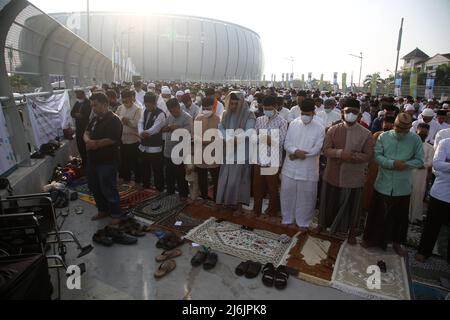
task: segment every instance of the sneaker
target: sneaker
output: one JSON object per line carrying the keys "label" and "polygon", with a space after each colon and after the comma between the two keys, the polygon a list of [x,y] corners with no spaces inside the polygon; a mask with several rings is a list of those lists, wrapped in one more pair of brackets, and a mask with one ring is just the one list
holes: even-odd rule
{"label": "sneaker", "polygon": [[118,228],[110,227],[108,227],[108,226],[104,228],[106,236],[111,237],[112,241],[115,243],[126,245],[130,245],[138,243],[137,242],[137,238],[130,236],[126,234]]}
{"label": "sneaker", "polygon": [[113,241],[111,237],[107,236],[104,230],[98,230],[93,236],[93,238],[92,238],[94,242],[102,245],[105,246],[109,247],[113,245]]}

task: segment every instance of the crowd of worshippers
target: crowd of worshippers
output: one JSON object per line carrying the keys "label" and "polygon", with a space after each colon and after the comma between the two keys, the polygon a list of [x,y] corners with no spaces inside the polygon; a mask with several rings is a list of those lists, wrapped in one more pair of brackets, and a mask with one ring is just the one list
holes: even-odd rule
{"label": "crowd of worshippers", "polygon": [[[329,232],[333,234],[345,234],[349,244],[357,244],[358,228],[362,211],[367,214],[361,243],[362,247],[378,247],[385,250],[390,243],[398,254],[404,256],[409,223],[418,223],[424,226],[417,259],[424,262],[431,254],[441,227],[450,221],[450,113],[448,101],[427,100],[410,97],[374,96],[358,93],[321,92],[317,90],[288,90],[262,87],[228,86],[217,87],[211,84],[189,83],[136,82],[131,84],[105,86],[92,89],[89,99],[84,91],[76,91],[77,100],[71,112],[76,124],[76,141],[99,212],[93,219],[112,217],[111,225],[118,225],[129,217],[121,211],[117,183],[130,183],[144,189],[152,188],[171,195],[177,192],[183,201],[214,201],[213,210],[232,209],[236,216],[242,214],[244,206],[249,206],[253,197],[253,214],[271,218],[281,217],[281,224],[304,231],[310,229],[317,208],[319,212],[318,226],[310,232]],[[248,156],[248,141],[240,142],[235,138],[233,144],[246,143],[245,163],[237,162],[234,154],[226,154],[236,161],[229,163],[178,164],[172,156],[172,149],[180,142],[171,140],[172,132],[183,127],[191,133],[194,121],[200,123],[202,130],[191,139],[200,139],[204,149],[213,141],[202,141],[203,133],[209,129],[218,129],[225,135],[225,130],[233,129],[256,130],[257,135],[265,129],[267,152],[258,157],[257,164],[250,163]],[[263,168],[270,166],[271,130],[277,130],[281,157],[278,173],[270,175],[261,174]],[[268,198],[268,208],[263,212],[263,198]],[[427,198],[427,210],[423,209]]]}

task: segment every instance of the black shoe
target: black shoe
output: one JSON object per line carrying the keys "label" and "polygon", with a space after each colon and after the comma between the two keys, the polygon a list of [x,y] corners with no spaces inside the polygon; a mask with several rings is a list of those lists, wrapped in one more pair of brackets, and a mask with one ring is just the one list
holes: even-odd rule
{"label": "black shoe", "polygon": [[92,238],[94,242],[109,247],[113,245],[113,241],[111,237],[107,236],[106,235],[104,231],[105,230],[98,230],[93,236],[93,238]]}
{"label": "black shoe", "polygon": [[109,237],[111,237],[113,242],[116,243],[125,245],[129,245],[136,244],[137,242],[137,238],[128,235],[124,233],[124,232],[117,228],[111,227],[105,227],[105,234]]}

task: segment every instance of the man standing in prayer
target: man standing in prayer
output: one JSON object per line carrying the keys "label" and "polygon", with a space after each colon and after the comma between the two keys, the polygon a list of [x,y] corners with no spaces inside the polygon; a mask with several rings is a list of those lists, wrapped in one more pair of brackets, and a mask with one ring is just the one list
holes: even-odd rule
{"label": "man standing in prayer", "polygon": [[140,81],[136,81],[134,85],[135,91],[135,97],[136,101],[141,109],[143,109],[144,103],[144,97],[146,92],[142,89],[142,82]]}
{"label": "man standing in prayer", "polygon": [[82,165],[85,169],[87,162],[87,156],[86,147],[85,143],[83,139],[85,130],[89,123],[91,112],[91,105],[90,100],[87,99],[84,90],[76,90],[75,93],[77,101],[74,105],[71,111],[71,116],[75,119],[76,139],[78,151],[82,160]]}
{"label": "man standing in prayer", "polygon": [[[220,169],[216,203],[222,206],[232,206],[235,210],[234,215],[239,216],[242,212],[242,205],[249,205],[250,201],[251,177],[251,165],[249,161],[249,146],[248,139],[244,134],[249,130],[255,128],[256,119],[254,114],[249,109],[245,101],[242,93],[238,91],[233,91],[228,94],[225,100],[226,109],[219,125],[219,129],[225,142],[225,149],[224,156],[226,163],[221,165]],[[233,130],[233,134],[227,136],[226,130]],[[244,148],[245,155],[239,153],[241,147]],[[234,150],[227,146],[229,144],[234,144]]]}
{"label": "man standing in prayer", "polygon": [[379,138],[375,146],[375,159],[379,165],[379,171],[374,187],[374,193],[371,207],[368,214],[367,221],[364,233],[362,246],[366,248],[376,246],[386,250],[388,243],[392,242],[394,250],[403,257],[406,253],[400,245],[406,241],[407,235],[410,197],[412,190],[412,185],[411,169],[420,168],[424,166],[424,154],[422,142],[419,136],[415,133],[410,132],[412,120],[410,115],[402,113],[397,116],[393,130],[383,133]]}
{"label": "man standing in prayer", "polygon": [[200,108],[197,104],[192,102],[191,96],[188,94],[183,94],[180,99],[181,101],[181,106],[182,110],[189,114],[192,118],[193,119],[195,120],[197,116],[198,116],[200,112]]}
{"label": "man standing in prayer", "polygon": [[127,218],[122,211],[120,207],[120,199],[117,187],[117,174],[119,162],[119,149],[123,130],[122,123],[118,117],[109,110],[109,102],[107,96],[103,93],[94,93],[90,98],[93,112],[95,116],[90,122],[84,134],[84,140],[86,144],[88,164],[87,169],[88,185],[93,194],[98,210],[98,214],[91,220],[98,220],[106,217],[110,215],[113,219],[111,224],[116,225]]}
{"label": "man standing in prayer", "polygon": [[290,120],[289,119],[290,110],[285,107],[284,104],[284,99],[282,96],[278,96],[276,102],[276,110],[279,116],[285,120],[286,121]]}
{"label": "man standing in prayer", "polygon": [[422,113],[422,118],[413,122],[413,124],[411,128],[411,133],[416,133],[418,125],[418,124],[422,123],[426,123],[428,124],[430,128],[428,134],[428,135],[425,141],[431,144],[435,144],[434,143],[435,136],[438,131],[438,123],[434,120],[435,114],[433,110],[429,108],[426,108]]}
{"label": "man standing in prayer", "polygon": [[168,133],[167,137],[165,141],[164,155],[166,163],[166,174],[167,194],[175,194],[175,183],[176,183],[180,198],[183,201],[188,200],[189,190],[188,184],[185,178],[186,173],[184,163],[178,164],[174,163],[175,158],[179,158],[184,159],[186,155],[172,155],[173,148],[180,142],[176,141],[171,141],[171,136],[174,131],[178,129],[186,129],[191,135],[192,131],[193,122],[190,115],[183,111],[182,111],[177,99],[174,98],[167,101],[167,107],[170,113],[163,131]]}
{"label": "man standing in prayer", "polygon": [[335,109],[336,105],[337,104],[335,98],[331,98],[324,101],[324,111],[320,112],[316,115],[322,119],[327,129],[332,126],[335,122],[339,121],[342,117],[341,112],[337,112]]}
{"label": "man standing in prayer", "polygon": [[357,120],[360,113],[360,102],[355,99],[348,99],[344,112],[343,122],[331,127],[327,132],[324,145],[324,154],[327,158],[327,164],[324,172],[320,207],[319,224],[316,230],[319,234],[325,228],[330,228],[331,233],[348,233],[348,244],[356,245],[356,230],[360,215],[361,199],[368,164],[373,156],[373,140],[371,132],[359,124]]}
{"label": "man standing in prayer", "polygon": [[413,223],[418,222],[422,222],[423,214],[424,213],[423,206],[423,202],[425,194],[427,184],[427,180],[428,174],[431,168],[434,154],[434,150],[432,145],[425,141],[429,131],[429,125],[425,123],[419,123],[417,127],[417,134],[421,139],[423,143],[424,155],[424,166],[420,168],[412,170],[412,190],[410,202],[409,217],[409,221]]}
{"label": "man standing in prayer", "polygon": [[162,129],[165,125],[166,119],[166,115],[161,109],[157,108],[157,96],[153,93],[147,93],[144,97],[144,101],[145,109],[138,124],[138,132],[141,138],[139,149],[141,153],[141,168],[143,187],[145,189],[149,189],[150,187],[151,174],[153,173],[155,187],[160,192],[164,192],[164,176],[163,169],[164,165],[163,148]]}
{"label": "man standing in prayer", "polygon": [[[263,198],[267,189],[269,192],[269,205],[265,214],[272,217],[277,216],[280,208],[279,199],[279,171],[272,175],[262,175],[262,168],[271,166],[271,145],[276,140],[272,140],[271,132],[278,131],[278,140],[277,142],[279,147],[278,154],[279,159],[276,165],[280,167],[282,159],[282,152],[287,131],[288,123],[276,110],[277,102],[277,97],[273,96],[266,96],[263,101],[264,107],[264,116],[257,118],[255,128],[260,138],[258,146],[258,164],[254,166],[253,190],[254,202],[254,212],[257,216],[261,215]],[[267,144],[265,144],[264,138],[261,138],[265,133]],[[263,134],[261,130],[267,131]]]}
{"label": "man standing in prayer", "polygon": [[289,118],[289,120],[287,121],[291,122],[301,116],[301,112],[300,107],[303,102],[306,98],[307,94],[307,92],[303,90],[300,90],[297,95],[297,105],[291,108]]}
{"label": "man standing in prayer", "polygon": [[[442,225],[450,223],[450,144],[450,139],[448,138],[440,142],[433,159],[433,167],[436,178],[430,192],[430,199],[427,216],[416,259],[421,262],[425,262],[426,259],[431,256]],[[450,265],[450,238],[449,236],[447,247],[447,261]]]}
{"label": "man standing in prayer", "polygon": [[301,116],[291,122],[286,136],[285,147],[287,154],[282,170],[280,195],[282,215],[283,216],[282,223],[286,225],[297,226],[304,231],[308,229],[315,213],[315,208],[317,197],[317,186],[319,178],[319,156],[323,145],[325,133],[324,127],[318,120],[314,119],[315,109],[314,99],[305,99],[301,105]]}

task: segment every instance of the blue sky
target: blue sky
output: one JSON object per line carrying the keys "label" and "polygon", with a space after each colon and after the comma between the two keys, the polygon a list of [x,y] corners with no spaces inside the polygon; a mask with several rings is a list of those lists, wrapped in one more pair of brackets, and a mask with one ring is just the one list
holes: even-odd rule
{"label": "blue sky", "polygon": [[[401,17],[405,17],[401,57],[417,47],[432,57],[437,53],[450,53],[450,0],[309,0],[246,1],[238,0],[217,1],[205,0],[130,0],[126,1],[110,0],[91,0],[91,10],[134,12],[150,12],[195,15],[224,20],[245,26],[255,31],[260,35],[265,55],[265,70],[266,78],[270,79],[270,73],[277,73],[277,79],[281,79],[281,73],[291,71],[291,64],[286,58],[295,57],[294,73],[299,76],[311,72],[316,79],[323,73],[325,80],[331,80],[334,72],[348,72],[348,82],[353,71],[355,83],[359,74],[359,60],[351,57],[348,53],[359,54],[362,50],[364,58],[362,76],[380,71],[382,76],[390,75],[387,69],[394,70],[395,65],[397,40]],[[37,6],[46,12],[77,11],[85,9],[86,0],[30,0]]]}

